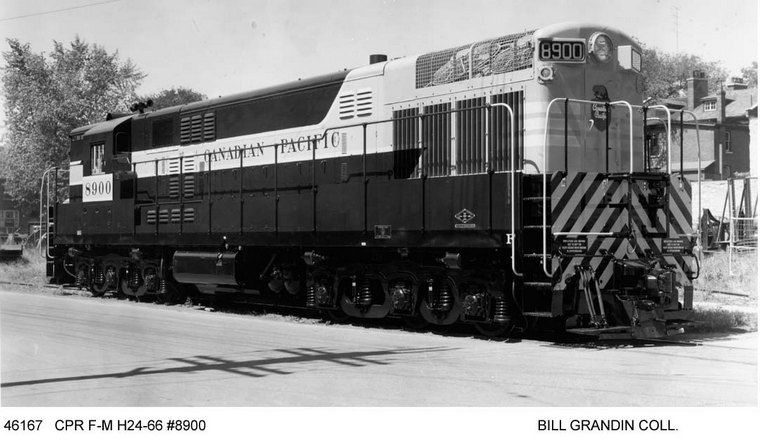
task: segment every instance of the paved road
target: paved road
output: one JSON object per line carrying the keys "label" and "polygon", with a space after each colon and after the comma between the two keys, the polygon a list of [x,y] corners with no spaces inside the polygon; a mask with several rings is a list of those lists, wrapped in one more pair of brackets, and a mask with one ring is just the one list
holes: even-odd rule
{"label": "paved road", "polygon": [[757,333],[705,341],[702,346],[589,346],[526,340],[514,343],[345,325],[328,325],[312,320],[297,320],[267,316],[245,316],[105,299],[0,291],[1,406],[450,406],[757,406]]}

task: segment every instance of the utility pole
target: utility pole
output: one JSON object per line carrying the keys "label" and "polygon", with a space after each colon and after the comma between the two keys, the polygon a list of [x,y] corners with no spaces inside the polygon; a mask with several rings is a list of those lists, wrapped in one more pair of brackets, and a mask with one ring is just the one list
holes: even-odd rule
{"label": "utility pole", "polygon": [[676,53],[680,52],[679,47],[679,7],[677,6],[673,6],[673,9],[675,21],[675,26],[676,48]]}

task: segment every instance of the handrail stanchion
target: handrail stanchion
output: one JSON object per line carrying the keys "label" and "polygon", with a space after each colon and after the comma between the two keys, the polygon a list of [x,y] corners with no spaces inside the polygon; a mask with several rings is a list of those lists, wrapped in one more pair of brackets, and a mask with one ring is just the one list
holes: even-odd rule
{"label": "handrail stanchion", "polygon": [[648,131],[647,130],[647,123],[648,119],[647,117],[648,109],[647,105],[642,107],[643,119],[643,140],[644,162],[644,172],[650,172],[651,170],[650,158],[651,158],[650,152],[647,140]]}
{"label": "handrail stanchion", "polygon": [[[49,190],[45,192],[47,180],[47,176],[49,172],[56,168],[54,166],[46,169],[43,173],[41,180],[40,188],[39,209],[39,218],[40,240],[40,254],[42,254],[42,249],[41,242],[42,244],[43,224],[43,196],[47,196],[49,200]],[[49,227],[49,220],[47,212],[44,216],[45,221],[44,230],[45,234],[47,234]],[[45,257],[47,257],[49,253],[49,244],[45,251]],[[44,205],[47,206],[47,203]]]}
{"label": "handrail stanchion", "polygon": [[701,148],[699,132],[699,120],[693,112],[689,111],[680,111],[689,115],[694,119],[696,132],[698,165],[697,173],[698,183],[698,209],[697,214],[698,218],[697,227],[697,246],[700,253],[702,249],[701,238],[701,227],[702,205],[702,199],[701,184],[702,180],[701,175],[702,173]]}
{"label": "handrail stanchion", "polygon": [[[624,105],[628,107],[629,111],[629,123],[630,127],[629,134],[629,173],[633,174],[633,160],[634,156],[633,151],[633,108],[631,104],[626,101],[616,101],[608,103],[609,106],[620,105]],[[608,121],[610,112],[608,110],[607,115]]]}
{"label": "handrail stanchion", "polygon": [[605,102],[605,125],[606,123],[605,130],[605,174],[609,175],[609,154],[610,150],[609,141],[609,131],[611,110],[611,106],[609,102]]}
{"label": "handrail stanchion", "polygon": [[367,167],[366,161],[367,149],[367,125],[365,122],[362,126],[363,151],[362,154],[362,171],[363,193],[363,233],[365,237],[368,232],[367,224],[368,220],[368,205],[367,196],[368,190]]}
{"label": "handrail stanchion", "polygon": [[316,150],[318,146],[318,140],[315,138],[312,142],[312,171],[311,175],[312,193],[312,211],[313,223],[312,228],[314,234],[317,230],[317,198],[316,175]]}
{"label": "handrail stanchion", "polygon": [[516,239],[515,232],[515,222],[516,218],[515,209],[516,202],[515,187],[516,180],[515,153],[517,151],[516,132],[514,124],[514,113],[511,107],[504,103],[495,103],[491,106],[498,106],[506,108],[510,115],[510,126],[512,133],[512,150],[509,155],[510,157],[510,171],[511,177],[510,189],[511,197],[510,195],[511,225],[513,237],[511,249],[512,271],[515,276],[521,277],[524,275],[517,271],[515,266],[516,254],[516,248],[515,243]]}
{"label": "handrail stanchion", "polygon": [[243,241],[242,238],[244,230],[244,181],[243,176],[244,170],[243,165],[244,167],[244,149],[238,149],[239,157],[239,218],[240,226],[239,230],[241,237],[241,242]]}
{"label": "handrail stanchion", "polygon": [[[158,170],[158,158],[154,162],[154,171],[155,175],[154,188],[154,197],[156,218],[156,222],[155,235],[158,236],[159,234],[160,214],[158,198],[159,179]],[[209,214],[209,218],[211,217]]]}
{"label": "handrail stanchion", "polygon": [[683,134],[683,116],[684,112],[682,109],[680,112],[680,173],[682,181],[684,179],[683,168],[683,153],[684,155],[683,148],[684,139]]}
{"label": "handrail stanchion", "polygon": [[569,99],[565,97],[564,110],[565,114],[564,115],[564,168],[565,176],[567,176],[569,168],[568,167],[568,107]]}
{"label": "handrail stanchion", "polygon": [[[547,260],[547,244],[546,238],[547,234],[546,211],[547,205],[546,201],[547,193],[546,179],[542,175],[542,257],[542,269],[547,277],[551,278],[552,274],[548,271],[546,266]],[[548,169],[547,158],[547,140],[549,120],[549,115],[552,105],[563,98],[554,98],[547,106],[545,122],[545,126],[543,152],[543,169],[541,170],[541,174],[546,174]]]}

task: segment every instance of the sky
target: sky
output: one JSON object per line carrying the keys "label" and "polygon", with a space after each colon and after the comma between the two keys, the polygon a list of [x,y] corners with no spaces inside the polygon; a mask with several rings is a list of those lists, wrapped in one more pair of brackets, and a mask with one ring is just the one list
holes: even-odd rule
{"label": "sky", "polygon": [[611,25],[633,35],[648,45],[670,52],[679,51],[698,55],[709,61],[720,61],[729,72],[738,75],[741,69],[758,58],[757,0],[440,0],[310,0],[215,0],[0,0],[0,49],[7,50],[6,38],[14,38],[30,44],[34,52],[51,52],[54,41],[70,42],[77,36],[106,48],[109,52],[118,51],[122,60],[131,59],[147,76],[137,93],[147,94],[173,87],[189,87],[212,97],[230,94],[367,64],[370,53],[383,53],[392,58],[423,53],[564,21],[584,21]]}

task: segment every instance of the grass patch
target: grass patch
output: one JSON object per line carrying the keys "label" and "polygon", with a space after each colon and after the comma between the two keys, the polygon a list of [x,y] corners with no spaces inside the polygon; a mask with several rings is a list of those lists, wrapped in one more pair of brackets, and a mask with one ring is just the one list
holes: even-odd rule
{"label": "grass patch", "polygon": [[[729,273],[729,254],[725,252],[707,253],[701,263],[701,275],[694,283],[695,290],[694,297],[694,320],[701,323],[696,330],[702,332],[725,332],[740,329],[747,331],[757,331],[758,270],[757,253],[734,253],[731,263],[731,269]],[[734,293],[747,294],[747,297],[722,294],[714,291],[724,291]]]}
{"label": "grass patch", "polygon": [[[731,302],[745,302],[749,301],[753,304],[757,303],[758,270],[757,253],[734,253],[731,265],[731,273],[729,273],[729,255],[727,252],[706,253],[701,263],[701,275],[694,283],[695,290],[707,292],[715,290],[749,294],[750,298],[721,296],[715,298]],[[697,297],[696,301],[709,300]]]}
{"label": "grass patch", "polygon": [[696,305],[694,311],[693,320],[699,323],[696,329],[701,332],[726,332],[740,330],[753,332],[757,332],[757,314],[752,312],[741,311],[723,308],[719,306],[703,305]]}
{"label": "grass patch", "polygon": [[46,275],[46,263],[44,258],[34,249],[25,249],[23,257],[17,260],[0,262],[0,281],[26,283],[36,286],[42,286],[47,284]]}

